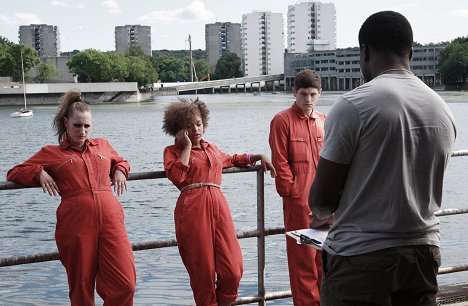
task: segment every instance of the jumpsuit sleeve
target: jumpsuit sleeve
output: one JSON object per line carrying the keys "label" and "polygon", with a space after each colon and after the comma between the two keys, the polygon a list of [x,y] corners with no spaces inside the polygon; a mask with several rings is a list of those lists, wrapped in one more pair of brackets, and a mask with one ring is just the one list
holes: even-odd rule
{"label": "jumpsuit sleeve", "polygon": [[166,147],[164,151],[164,169],[168,179],[172,182],[178,187],[184,182],[187,176],[187,173],[189,169],[189,166],[184,164],[174,150],[170,147]]}
{"label": "jumpsuit sleeve", "polygon": [[275,116],[271,122],[270,127],[269,142],[272,154],[272,163],[276,170],[277,176],[276,174],[275,180],[276,190],[281,197],[288,197],[290,194],[294,184],[294,176],[291,170],[288,159],[289,153],[289,129],[287,123],[283,117]]}
{"label": "jumpsuit sleeve", "polygon": [[40,174],[47,164],[47,156],[46,149],[42,148],[41,150],[24,162],[14,167],[7,172],[7,181],[13,181],[17,183],[21,184],[25,186],[39,186],[39,176]]}
{"label": "jumpsuit sleeve", "polygon": [[237,154],[231,155],[224,153],[221,151],[215,146],[214,147],[216,151],[217,151],[220,156],[222,160],[223,168],[227,168],[235,166],[240,167],[245,167],[251,165],[250,160],[250,154]]}
{"label": "jumpsuit sleeve", "polygon": [[110,173],[111,177],[112,177],[115,171],[118,170],[122,171],[127,179],[128,179],[128,174],[130,171],[130,166],[127,160],[126,160],[117,153],[108,141],[107,143],[110,156],[111,164],[111,168]]}

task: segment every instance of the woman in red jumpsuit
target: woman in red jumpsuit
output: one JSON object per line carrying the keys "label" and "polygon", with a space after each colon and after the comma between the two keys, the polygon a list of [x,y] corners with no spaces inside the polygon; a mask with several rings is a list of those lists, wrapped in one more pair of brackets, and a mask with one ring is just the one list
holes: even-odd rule
{"label": "woman in red jumpsuit", "polygon": [[220,189],[223,168],[238,166],[242,167],[251,165],[260,160],[265,171],[269,169],[273,178],[276,174],[274,167],[264,154],[254,154],[228,155],[222,152],[214,145],[207,142],[202,139],[204,131],[207,125],[209,112],[204,102],[197,99],[195,101],[181,100],[170,104],[165,111],[163,129],[167,134],[175,137],[175,144],[165,148],[164,155],[164,166],[167,176],[181,192],[177,202],[174,214],[176,235],[180,255],[189,275],[196,305],[229,305],[236,300],[240,281],[243,271],[243,261],[240,247],[236,234],[228,203]]}
{"label": "woman in red jumpsuit", "polygon": [[91,107],[81,100],[80,92],[72,91],[65,94],[59,106],[53,124],[54,129],[58,135],[59,145],[47,145],[26,161],[8,171],[7,179],[26,186],[42,186],[44,193],[61,196],[61,202],[56,212],[57,220],[55,238],[61,261],[67,272],[71,305],[81,306],[94,305],[94,286],[106,305],[133,305],[136,277],[133,253],[124,224],[124,212],[120,203],[112,193],[111,185],[118,196],[127,188],[127,178],[130,167],[127,161],[120,157],[108,142],[103,138],[90,139],[89,135],[92,123]]}

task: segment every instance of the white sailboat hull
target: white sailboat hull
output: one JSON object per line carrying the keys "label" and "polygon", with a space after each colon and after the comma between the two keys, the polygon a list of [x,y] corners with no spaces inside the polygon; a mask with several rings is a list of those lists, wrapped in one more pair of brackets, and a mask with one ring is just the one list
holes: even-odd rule
{"label": "white sailboat hull", "polygon": [[33,111],[29,109],[21,109],[20,111],[14,112],[9,115],[12,117],[29,117],[33,116]]}

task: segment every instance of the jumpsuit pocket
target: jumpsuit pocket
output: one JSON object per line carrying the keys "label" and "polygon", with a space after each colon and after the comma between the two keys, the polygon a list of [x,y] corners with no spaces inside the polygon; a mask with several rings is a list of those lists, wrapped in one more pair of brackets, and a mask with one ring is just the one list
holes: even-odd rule
{"label": "jumpsuit pocket", "polygon": [[300,138],[291,138],[289,143],[290,159],[291,162],[301,162],[308,161],[308,154],[307,150],[308,146],[308,142],[306,138],[302,138],[298,137]]}
{"label": "jumpsuit pocket", "polygon": [[68,164],[73,164],[73,159],[74,161],[75,157],[70,157],[70,158],[63,160],[59,161],[56,166],[55,168],[55,172],[57,172],[64,166]]}
{"label": "jumpsuit pocket", "polygon": [[110,177],[111,162],[110,158],[101,153],[95,153],[94,156],[96,168],[95,170],[98,178],[105,178]]}
{"label": "jumpsuit pocket", "polygon": [[186,201],[178,201],[176,204],[176,206],[174,212],[174,221],[176,225],[182,223],[183,223],[183,221],[185,213],[187,203],[184,202]]}

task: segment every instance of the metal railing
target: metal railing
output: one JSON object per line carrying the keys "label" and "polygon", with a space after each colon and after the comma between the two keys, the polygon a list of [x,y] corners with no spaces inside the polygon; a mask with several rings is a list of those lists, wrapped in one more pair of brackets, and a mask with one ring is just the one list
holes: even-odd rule
{"label": "metal railing", "polygon": [[[232,304],[235,305],[247,304],[256,302],[260,305],[265,305],[266,301],[292,297],[290,290],[267,293],[265,289],[265,237],[272,235],[285,234],[285,229],[281,227],[277,228],[265,228],[264,211],[264,173],[261,166],[254,166],[252,167],[240,168],[236,167],[224,169],[223,174],[231,173],[252,172],[256,172],[257,176],[257,226],[255,230],[246,231],[237,233],[238,239],[252,238],[257,236],[257,254],[258,262],[257,266],[258,290],[257,294],[253,296],[240,297]],[[50,252],[17,257],[0,258],[0,267],[51,261],[59,260],[59,256],[58,252]],[[132,244],[132,249],[135,251],[171,247],[177,246],[177,242],[174,238],[167,240],[162,240]],[[129,180],[141,180],[166,178],[165,171],[157,171],[153,172],[129,173]],[[446,274],[464,271],[468,271],[468,264],[447,267],[443,267],[439,269],[439,274]],[[435,213],[436,216],[445,216],[468,213],[468,208],[464,209],[448,209],[440,210]],[[16,183],[15,182],[0,182],[0,190],[5,190],[29,188],[38,188],[36,187],[25,187]],[[460,150],[452,153],[452,157],[463,156],[468,156],[468,150]]]}

